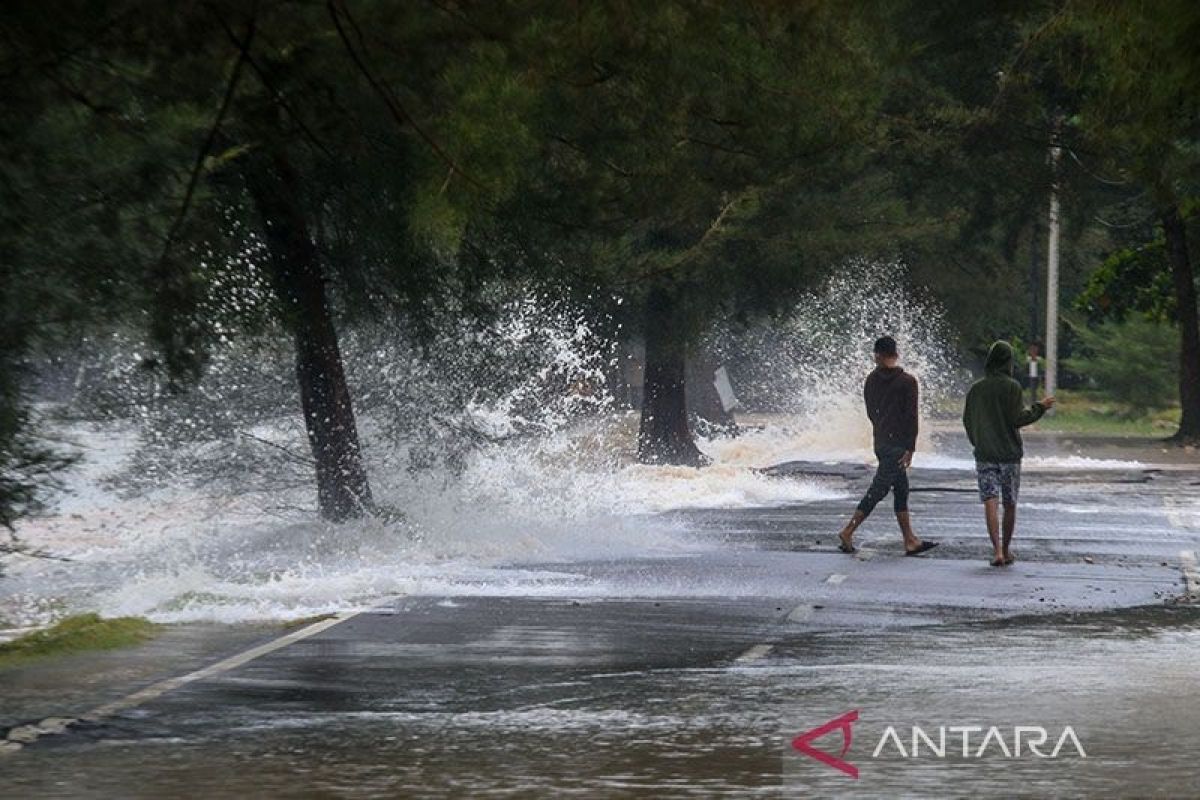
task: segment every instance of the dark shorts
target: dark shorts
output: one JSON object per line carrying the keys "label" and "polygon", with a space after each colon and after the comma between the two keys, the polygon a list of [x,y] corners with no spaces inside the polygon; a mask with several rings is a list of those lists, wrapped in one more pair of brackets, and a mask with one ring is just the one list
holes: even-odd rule
{"label": "dark shorts", "polygon": [[895,513],[908,512],[909,483],[907,471],[900,465],[899,460],[906,451],[902,448],[889,448],[877,450],[878,468],[869,488],[857,507],[864,515],[869,515],[890,490],[893,494],[893,505]]}
{"label": "dark shorts", "polygon": [[1003,505],[1016,505],[1020,487],[1021,463],[1000,463],[976,462],[976,468],[980,502],[1001,497]]}

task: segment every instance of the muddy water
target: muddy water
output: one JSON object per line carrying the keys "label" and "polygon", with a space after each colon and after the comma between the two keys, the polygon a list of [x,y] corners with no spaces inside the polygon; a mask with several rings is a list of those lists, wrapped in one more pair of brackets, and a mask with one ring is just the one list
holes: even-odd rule
{"label": "muddy water", "polygon": [[[94,744],[86,735],[32,750],[0,764],[0,784],[10,796],[131,797],[240,795],[281,796],[834,796],[1194,796],[1200,747],[1200,683],[1194,663],[1200,648],[1200,615],[1191,610],[1157,609],[1093,617],[949,626],[856,635],[828,633],[781,642],[765,659],[741,666],[608,672],[555,669],[527,673],[514,666],[457,674],[439,690],[437,680],[422,680],[420,693],[402,686],[364,711],[360,698],[330,696],[324,704],[257,709],[251,705],[171,715],[170,727],[151,710],[96,732]],[[870,757],[888,725],[900,729],[907,748],[913,724],[937,737],[937,726],[998,726],[1011,751],[1014,725],[1045,727],[1052,744],[1071,725],[1087,758],[1069,744],[1057,758],[1007,758],[995,742],[977,758],[978,732],[966,758],[953,743],[946,757],[900,758],[893,747]],[[857,780],[792,752],[791,738],[851,709],[860,712],[846,760],[860,769]],[[837,755],[841,739],[836,733],[816,744]]]}

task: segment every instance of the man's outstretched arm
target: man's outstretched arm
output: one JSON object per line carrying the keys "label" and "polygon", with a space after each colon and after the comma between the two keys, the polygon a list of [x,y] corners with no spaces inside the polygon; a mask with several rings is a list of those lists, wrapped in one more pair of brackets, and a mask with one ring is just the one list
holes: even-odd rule
{"label": "man's outstretched arm", "polygon": [[1022,392],[1018,384],[1012,394],[1010,401],[1010,418],[1014,427],[1020,428],[1032,424],[1041,418],[1049,408],[1053,406],[1055,401],[1053,397],[1048,397],[1039,402],[1036,402],[1026,409],[1023,404]]}

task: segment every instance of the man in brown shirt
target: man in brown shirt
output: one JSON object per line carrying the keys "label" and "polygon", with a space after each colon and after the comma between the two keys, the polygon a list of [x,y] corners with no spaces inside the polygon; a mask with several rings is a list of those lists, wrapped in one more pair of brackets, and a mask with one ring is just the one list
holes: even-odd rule
{"label": "man in brown shirt", "polygon": [[878,461],[877,473],[851,519],[839,534],[839,551],[853,554],[858,550],[853,544],[853,534],[890,490],[893,494],[894,511],[903,537],[906,556],[918,555],[935,547],[937,543],[922,540],[913,533],[908,505],[909,486],[907,472],[915,449],[918,430],[918,385],[916,379],[898,366],[899,358],[895,340],[887,335],[875,341],[874,352],[876,366],[864,383],[864,398],[868,415],[873,427],[874,448]]}

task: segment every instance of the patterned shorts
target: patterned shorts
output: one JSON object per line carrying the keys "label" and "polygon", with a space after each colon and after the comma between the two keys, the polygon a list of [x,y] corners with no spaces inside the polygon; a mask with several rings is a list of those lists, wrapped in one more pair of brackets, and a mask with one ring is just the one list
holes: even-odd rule
{"label": "patterned shorts", "polygon": [[976,467],[980,501],[1001,497],[1003,505],[1015,505],[1019,494],[1021,469],[1020,463],[997,463],[977,462]]}

